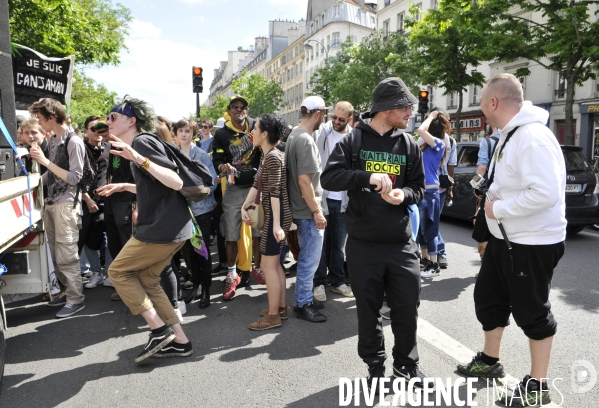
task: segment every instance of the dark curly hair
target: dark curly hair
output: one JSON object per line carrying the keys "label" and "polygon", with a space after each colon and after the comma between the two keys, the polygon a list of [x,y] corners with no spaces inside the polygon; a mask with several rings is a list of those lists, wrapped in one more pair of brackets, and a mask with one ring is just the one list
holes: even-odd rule
{"label": "dark curly hair", "polygon": [[287,128],[287,124],[281,119],[273,115],[266,114],[259,118],[258,126],[261,131],[268,133],[268,140],[270,144],[275,145],[284,138]]}

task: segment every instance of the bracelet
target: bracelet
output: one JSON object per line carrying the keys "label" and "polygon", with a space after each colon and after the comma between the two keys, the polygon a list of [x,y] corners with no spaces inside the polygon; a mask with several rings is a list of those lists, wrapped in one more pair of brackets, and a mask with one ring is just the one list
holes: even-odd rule
{"label": "bracelet", "polygon": [[312,211],[312,214],[316,214],[320,212],[322,210],[320,208],[316,209],[318,210]]}
{"label": "bracelet", "polygon": [[138,164],[138,167],[143,168],[141,169],[147,170],[150,166],[151,163],[149,159],[147,158],[145,158],[145,161],[141,164],[142,165]]}

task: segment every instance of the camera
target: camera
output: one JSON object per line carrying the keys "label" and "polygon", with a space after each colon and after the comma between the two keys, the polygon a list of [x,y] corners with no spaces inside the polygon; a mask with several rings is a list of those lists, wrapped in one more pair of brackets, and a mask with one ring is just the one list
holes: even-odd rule
{"label": "camera", "polygon": [[486,179],[482,176],[478,174],[475,174],[475,175],[470,181],[471,186],[475,189],[480,190],[481,190],[484,185],[486,181]]}

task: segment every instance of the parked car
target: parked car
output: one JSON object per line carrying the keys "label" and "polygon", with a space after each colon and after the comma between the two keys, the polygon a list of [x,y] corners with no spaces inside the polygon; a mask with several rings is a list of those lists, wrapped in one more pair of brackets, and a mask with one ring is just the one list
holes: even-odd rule
{"label": "parked car", "polygon": [[[561,146],[565,161],[567,174],[566,195],[566,218],[568,222],[567,229],[568,234],[575,234],[583,230],[586,225],[599,224],[599,188],[598,177],[590,163],[585,159],[581,147],[573,146]],[[464,219],[470,219],[475,213],[476,199],[470,181],[476,173],[479,147],[479,142],[457,142],[457,165],[454,171],[454,190],[453,205],[449,207],[444,206],[442,214],[448,216]]]}

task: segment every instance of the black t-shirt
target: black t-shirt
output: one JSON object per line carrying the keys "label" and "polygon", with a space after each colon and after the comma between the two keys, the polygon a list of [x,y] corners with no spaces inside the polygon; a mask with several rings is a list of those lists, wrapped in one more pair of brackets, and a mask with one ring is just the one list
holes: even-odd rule
{"label": "black t-shirt", "polygon": [[[132,168],[137,190],[137,200],[138,218],[135,226],[134,237],[143,242],[162,244],[167,244],[185,241],[191,237],[192,225],[187,201],[179,192],[167,187],[147,172],[133,164]],[[133,141],[132,147],[140,154],[155,164],[176,171],[177,167],[168,157],[161,143],[152,136],[141,135],[136,137]]]}
{"label": "black t-shirt", "polygon": [[[110,153],[107,165],[108,165],[108,179],[111,184],[124,183],[134,184],[135,183],[131,169],[130,161],[121,157],[111,154]],[[136,200],[136,195],[127,191],[116,193],[106,197],[106,200],[123,201],[132,202]]]}

